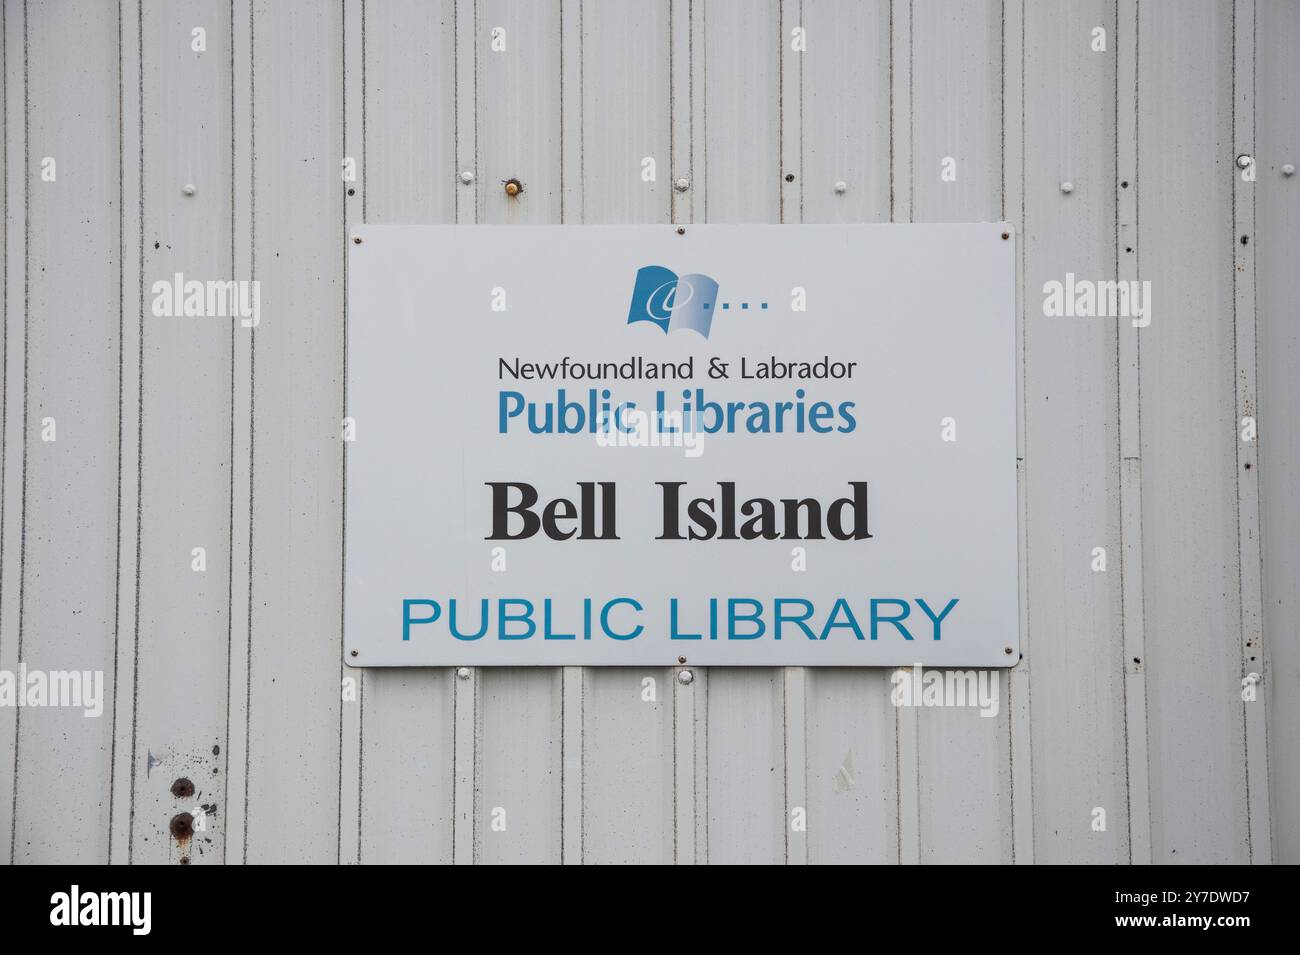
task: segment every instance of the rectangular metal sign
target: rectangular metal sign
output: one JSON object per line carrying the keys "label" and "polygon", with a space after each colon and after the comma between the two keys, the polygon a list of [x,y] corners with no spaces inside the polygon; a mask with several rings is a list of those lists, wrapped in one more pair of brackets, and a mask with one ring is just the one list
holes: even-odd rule
{"label": "rectangular metal sign", "polygon": [[700,665],[1007,666],[1018,660],[1014,234],[1007,224],[914,225],[357,226],[349,247],[346,457],[345,662],[354,665]]}

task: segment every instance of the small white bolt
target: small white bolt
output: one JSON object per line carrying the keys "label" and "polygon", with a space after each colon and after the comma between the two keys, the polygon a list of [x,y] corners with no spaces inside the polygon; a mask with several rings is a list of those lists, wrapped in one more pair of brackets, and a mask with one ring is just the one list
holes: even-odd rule
{"label": "small white bolt", "polygon": [[465,185],[469,185],[473,183],[475,177],[473,171],[469,170],[465,170],[460,173],[459,178],[460,182]]}
{"label": "small white bolt", "polygon": [[678,681],[681,685],[686,686],[692,684],[694,679],[693,671],[689,669],[683,669],[678,671],[677,678]]}
{"label": "small white bolt", "polygon": [[1074,184],[1069,181],[1062,181],[1060,184],[1060,191],[1064,194],[1069,194],[1073,192],[1074,188]]}
{"label": "small white bolt", "polygon": [[187,196],[193,196],[196,192],[196,187],[192,184],[186,184],[183,188],[183,194]]}
{"label": "small white bolt", "polygon": [[1251,166],[1253,162],[1253,158],[1246,154],[1242,154],[1236,157],[1236,164],[1238,168],[1245,169]]}
{"label": "small white bolt", "polygon": [[847,183],[841,180],[836,182],[834,185],[834,190],[836,194],[843,195],[847,190]]}
{"label": "small white bolt", "polygon": [[1296,171],[1296,165],[1289,163],[1285,163],[1281,168],[1283,175],[1289,177],[1294,175]]}
{"label": "small white bolt", "polygon": [[688,190],[690,185],[689,179],[685,177],[682,177],[675,180],[674,187],[678,192],[684,192]]}
{"label": "small white bolt", "polygon": [[461,667],[457,669],[457,677],[461,679],[468,679],[471,674],[471,670],[467,667]]}

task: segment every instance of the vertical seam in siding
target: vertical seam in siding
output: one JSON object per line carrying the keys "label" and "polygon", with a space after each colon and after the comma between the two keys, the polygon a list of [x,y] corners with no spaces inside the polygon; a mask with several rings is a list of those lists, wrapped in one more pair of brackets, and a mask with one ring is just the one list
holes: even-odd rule
{"label": "vertical seam in siding", "polygon": [[116,457],[117,478],[115,544],[113,662],[113,691],[114,707],[110,730],[110,772],[108,809],[109,835],[108,864],[112,864],[114,803],[117,763],[117,707],[118,672],[117,665],[120,632],[121,588],[122,480],[122,460],[124,341],[125,319],[124,264],[125,222],[126,212],[123,202],[125,169],[124,164],[125,145],[123,127],[124,92],[122,34],[122,1],[118,0],[117,8],[118,70],[118,260],[118,423]]}
{"label": "vertical seam in siding", "polygon": [[[1122,658],[1121,662],[1129,863],[1145,864],[1151,862],[1149,743],[1145,665],[1145,637],[1145,589],[1143,584],[1140,336],[1133,326],[1117,320],[1117,373],[1120,457],[1121,619]],[[1140,254],[1139,223],[1140,81],[1140,14],[1136,0],[1119,0],[1116,7],[1116,179],[1125,174],[1132,188],[1121,199],[1118,181],[1112,183],[1116,200],[1115,269],[1119,280],[1136,279]],[[1135,249],[1132,260],[1124,259],[1122,234],[1132,221],[1131,248]],[[1131,40],[1124,35],[1120,15],[1132,29]],[[1126,159],[1132,168],[1121,169]]]}
{"label": "vertical seam in siding", "polygon": [[[1260,544],[1258,441],[1246,443],[1237,432],[1242,414],[1258,417],[1256,297],[1255,292],[1256,254],[1254,207],[1255,183],[1245,181],[1234,163],[1230,167],[1233,178],[1233,230],[1230,246],[1233,253],[1233,325],[1235,485],[1237,503],[1240,679],[1254,671],[1265,672],[1262,619],[1262,552]],[[1266,712],[1261,694],[1252,702],[1241,700],[1247,858],[1252,863],[1271,861],[1271,845]],[[1256,5],[1253,0],[1236,0],[1232,11],[1232,130],[1234,155],[1254,155],[1255,111],[1255,35]],[[1252,666],[1251,647],[1256,648],[1257,666]],[[1238,7],[1244,22],[1238,31]],[[1246,244],[1237,246],[1238,234]]]}
{"label": "vertical seam in siding", "polygon": [[[0,391],[0,607],[3,603],[5,517],[7,492],[5,482],[9,445],[8,426],[8,393],[10,384],[8,362],[9,352],[8,343],[10,311],[9,306],[8,268],[9,246],[9,160],[8,62],[0,70],[0,110],[4,117],[3,138],[0,142],[0,173],[4,199],[3,220],[0,224],[0,257],[3,263],[3,285],[0,289],[0,305],[3,309],[3,329],[0,333],[0,378],[4,381]],[[4,50],[7,57],[8,41],[8,4],[0,5],[0,50]],[[8,820],[10,831],[10,864],[13,864],[14,826],[15,820],[11,815]],[[16,739],[15,732],[15,762],[9,782],[17,792]],[[3,659],[4,631],[0,625],[0,659]],[[4,618],[0,610],[0,624]]]}
{"label": "vertical seam in siding", "polygon": [[[135,774],[138,746],[139,637],[139,617],[141,593],[141,571],[140,562],[143,544],[142,520],[143,508],[144,355],[145,349],[144,322],[142,318],[138,328],[137,424],[136,521],[133,669],[131,805],[128,834],[128,864],[133,858],[133,840],[136,804]],[[137,47],[141,53],[138,62],[138,94],[137,98],[139,143],[138,150],[139,178],[138,182],[139,246],[139,295],[142,304],[144,293],[144,211],[145,184],[143,42],[143,6],[137,7]]]}
{"label": "vertical seam in siding", "polygon": [[[1020,390],[1019,409],[1022,422],[1023,442],[1021,450],[1022,464],[1027,466],[1028,367],[1025,332],[1027,325],[1027,176],[1026,145],[1028,137],[1025,107],[1026,71],[1026,1],[1022,0],[1016,7],[1019,24],[1018,52],[1019,56],[1019,123],[1017,130],[1018,163],[1020,175],[1017,223],[1020,233],[1017,284],[1020,300],[1017,311],[1021,342],[1019,381]],[[1032,663],[1022,663],[1024,702],[1020,710],[1024,717],[1019,738],[1024,742],[1022,776],[1024,783],[1026,819],[1023,823],[1023,847],[1017,845],[1015,808],[1016,774],[1014,761],[1016,733],[1012,734],[1011,758],[1013,814],[1012,861],[1031,865],[1035,859],[1033,806],[1034,796],[1032,713]],[[1023,484],[1024,504],[1020,515],[1025,525],[1019,530],[1024,550],[1024,568],[1021,572],[1023,606],[1020,611],[1021,645],[1026,653],[1029,649],[1030,590],[1028,584],[1028,568],[1030,564],[1029,505],[1028,491],[1031,469],[1025,466]],[[1018,681],[1014,666],[1008,673],[1008,695],[1011,700],[1013,684]],[[1004,213],[1006,200],[1004,183]]]}
{"label": "vertical seam in siding", "polygon": [[[28,3],[24,0],[23,38],[24,156],[23,164],[24,174],[24,294],[23,321],[24,333],[23,356],[22,476],[20,496],[21,509],[18,596],[17,660],[21,662],[23,643],[23,623],[25,572],[29,387],[30,283],[31,206],[30,185],[30,89],[29,30]],[[22,707],[15,711],[14,746],[14,781],[11,813],[11,861],[16,861],[16,843]]]}
{"label": "vertical seam in siding", "polygon": [[[247,864],[250,839],[249,784],[251,769],[251,722],[252,682],[255,537],[255,515],[256,377],[255,362],[256,328],[250,328],[249,343],[249,463],[247,629],[245,672],[244,738],[243,825],[242,861]],[[255,12],[251,1],[249,11],[249,279],[254,281],[256,272],[256,88]]]}
{"label": "vertical seam in siding", "polygon": [[[348,701],[340,696],[338,748],[337,861],[360,864],[362,855],[364,780],[364,758],[365,670],[347,667],[345,577],[347,522],[347,441],[341,441],[340,471],[341,511],[339,566],[340,605],[339,630],[339,665],[340,689],[345,679],[355,679],[357,688],[356,699]],[[365,218],[368,165],[366,137],[366,2],[360,0],[360,30],[357,63],[348,64],[349,34],[348,10],[351,0],[340,0],[340,63],[341,155],[346,159],[350,147],[356,146],[349,123],[349,89],[355,82],[349,75],[360,69],[360,89],[359,106],[354,105],[352,115],[360,114],[360,192],[363,223]],[[348,344],[350,276],[348,231],[349,227],[348,187],[345,179],[340,202],[340,223],[342,291],[342,367],[340,427],[348,412]],[[355,842],[345,851],[345,834],[354,830]],[[344,812],[355,809],[355,831]],[[355,805],[349,791],[354,783],[355,787]],[[349,702],[355,706],[355,714],[350,711]]]}
{"label": "vertical seam in siding", "polygon": [[[227,621],[227,699],[224,739],[227,771],[222,781],[223,791],[222,799],[229,817],[229,779],[230,701],[232,669],[231,662],[234,634],[233,611],[234,585],[235,505],[236,483],[234,476],[236,449],[236,422],[237,323],[231,322],[231,407],[229,457],[231,478],[229,487],[228,558],[227,591],[228,598]],[[229,23],[231,140],[230,144],[231,194],[230,211],[231,231],[230,260],[232,279],[236,274],[237,212],[236,199],[238,178],[236,151],[236,114],[235,23],[235,1],[230,0],[230,14]],[[229,829],[228,824],[223,842],[222,863],[226,863],[228,857]]]}

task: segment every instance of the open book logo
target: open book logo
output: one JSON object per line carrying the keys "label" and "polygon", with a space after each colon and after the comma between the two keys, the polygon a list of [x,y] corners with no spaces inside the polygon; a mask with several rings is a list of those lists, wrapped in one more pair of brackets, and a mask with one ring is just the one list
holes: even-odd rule
{"label": "open book logo", "polygon": [[628,316],[628,324],[647,320],[657,325],[666,333],[682,328],[692,329],[708,339],[717,298],[718,282],[706,275],[694,274],[679,276],[663,266],[651,265],[640,268],[637,273]]}

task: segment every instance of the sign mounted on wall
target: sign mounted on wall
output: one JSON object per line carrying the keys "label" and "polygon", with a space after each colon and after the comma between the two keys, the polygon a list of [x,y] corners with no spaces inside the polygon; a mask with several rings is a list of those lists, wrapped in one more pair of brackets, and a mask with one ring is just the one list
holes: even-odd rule
{"label": "sign mounted on wall", "polygon": [[1014,238],[1004,224],[815,226],[357,226],[349,250],[346,461],[345,662],[360,666],[539,665],[700,665],[1009,666],[1018,655]]}

